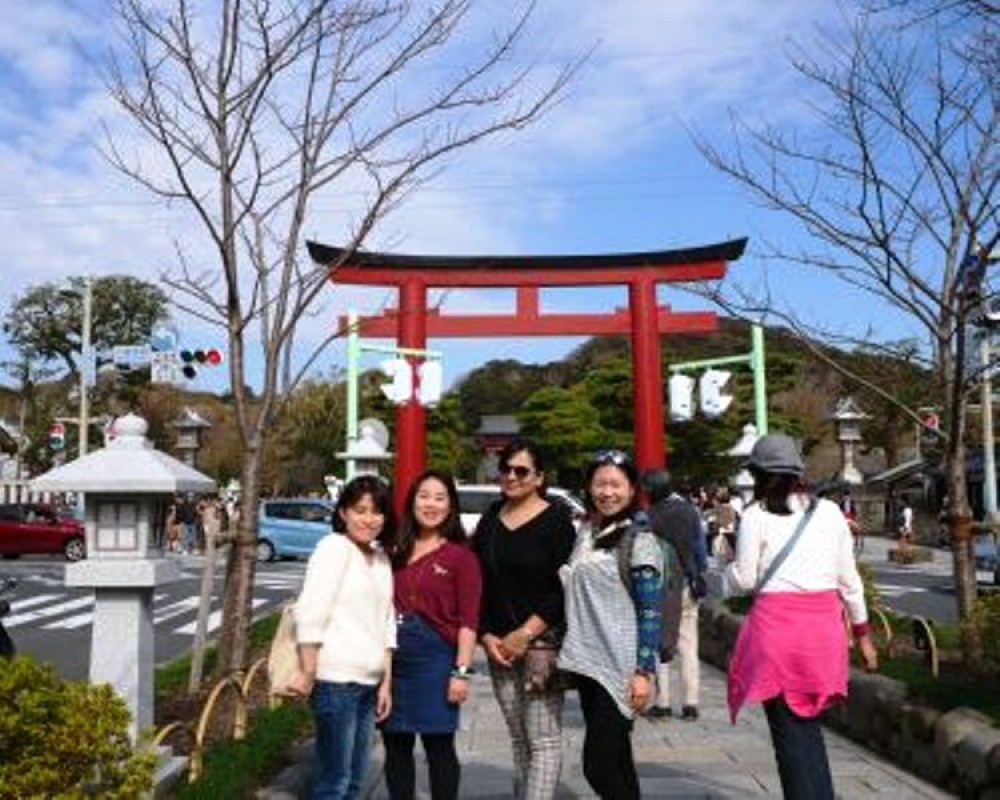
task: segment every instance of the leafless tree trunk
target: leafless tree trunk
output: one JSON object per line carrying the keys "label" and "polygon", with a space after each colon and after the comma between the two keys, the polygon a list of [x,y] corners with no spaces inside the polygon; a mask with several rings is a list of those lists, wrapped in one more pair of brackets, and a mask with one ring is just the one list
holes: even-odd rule
{"label": "leafless tree trunk", "polygon": [[[986,62],[943,35],[940,17],[887,28],[890,20],[877,15],[860,20],[842,37],[792,59],[795,69],[817,93],[813,99],[816,122],[827,135],[817,145],[814,130],[802,136],[773,127],[754,128],[734,116],[732,149],[723,148],[694,133],[697,144],[711,164],[740,183],[767,206],[800,222],[812,243],[797,249],[781,243],[765,243],[763,255],[785,269],[797,267],[833,276],[851,291],[863,291],[927,333],[922,362],[935,375],[945,439],[944,456],[954,536],[954,561],[959,615],[966,621],[977,596],[965,471],[966,399],[978,375],[967,373],[965,355],[967,330],[989,292],[989,280],[974,280],[976,264],[988,259],[1000,240],[1000,210],[998,206],[998,96],[994,74],[985,75]],[[731,308],[777,314],[805,336],[851,342],[805,319],[769,290],[732,284],[715,288],[715,296]],[[954,21],[971,41],[995,38],[993,17],[974,13]],[[978,658],[979,644],[971,633],[965,641],[966,656]],[[890,400],[895,388],[869,384]],[[852,341],[871,345],[866,332]]]}
{"label": "leafless tree trunk", "polygon": [[[530,125],[557,101],[576,64],[542,72],[515,58],[530,21],[534,3],[515,4],[508,27],[470,57],[461,35],[475,20],[473,0],[440,0],[432,4],[395,0],[219,0],[215,2],[115,0],[124,46],[108,60],[107,81],[112,97],[128,117],[147,151],[134,149],[108,130],[104,151],[114,167],[160,197],[192,212],[212,253],[210,264],[185,241],[177,244],[179,268],[165,277],[179,308],[224,330],[228,340],[230,381],[243,451],[241,522],[227,565],[220,670],[244,666],[255,568],[256,515],[262,456],[275,417],[297,374],[289,365],[297,325],[329,282],[327,270],[301,261],[303,230],[313,197],[357,198],[358,208],[341,220],[347,257],[362,244],[376,225],[452,155],[483,140]],[[264,368],[263,384],[252,404],[246,389],[247,352],[258,332]]]}

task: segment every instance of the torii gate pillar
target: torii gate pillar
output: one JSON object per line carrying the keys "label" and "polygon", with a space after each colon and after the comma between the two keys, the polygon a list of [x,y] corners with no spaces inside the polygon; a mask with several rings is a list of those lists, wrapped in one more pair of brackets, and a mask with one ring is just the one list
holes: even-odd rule
{"label": "torii gate pillar", "polygon": [[[401,511],[410,482],[424,470],[426,461],[426,411],[418,402],[409,402],[398,406],[396,421],[396,480],[394,486],[394,497],[396,510]],[[399,347],[425,350],[427,345],[427,287],[423,281],[410,278],[399,285],[399,312],[397,322],[397,341]]]}
{"label": "torii gate pillar", "polygon": [[631,323],[634,423],[634,452],[636,466],[640,471],[665,466],[664,430],[663,404],[662,399],[663,389],[660,344],[657,320],[656,284],[648,278],[637,278],[629,283],[629,298]]}

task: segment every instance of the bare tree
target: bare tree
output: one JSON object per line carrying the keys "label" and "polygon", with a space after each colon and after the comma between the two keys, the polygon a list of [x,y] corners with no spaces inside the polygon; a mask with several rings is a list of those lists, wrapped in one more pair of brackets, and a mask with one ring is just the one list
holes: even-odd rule
{"label": "bare tree", "polygon": [[[982,282],[986,265],[1000,238],[1000,209],[997,204],[998,170],[998,94],[984,62],[955,44],[956,29],[968,37],[990,36],[978,26],[994,24],[989,15],[963,15],[945,37],[939,17],[898,27],[880,15],[859,18],[842,37],[826,40],[825,48],[792,56],[795,69],[815,91],[813,113],[824,136],[800,136],[773,126],[755,127],[734,116],[732,148],[723,148],[695,133],[696,143],[712,165],[742,185],[767,206],[797,221],[808,235],[804,246],[765,242],[764,255],[787,269],[803,269],[826,274],[842,282],[848,291],[866,293],[927,336],[922,355],[935,377],[934,393],[940,403],[948,490],[953,521],[954,560],[959,616],[968,620],[976,592],[965,468],[966,399],[977,372],[966,368],[967,326],[975,317],[989,281]],[[830,338],[832,332],[804,319],[767,288],[719,286],[716,295],[731,308],[778,314],[804,337]],[[877,386],[867,385],[888,399],[897,396],[893,386]],[[974,657],[979,647],[972,632],[966,642],[966,653]],[[872,345],[864,331],[854,341]]]}
{"label": "bare tree", "polygon": [[[301,260],[303,226],[315,195],[354,199],[360,207],[345,226],[346,261],[379,222],[451,155],[497,134],[516,131],[538,119],[558,99],[576,64],[546,71],[516,58],[528,30],[534,3],[516,4],[509,27],[495,33],[487,47],[463,48],[462,32],[478,22],[472,0],[439,0],[431,4],[398,0],[224,0],[220,2],[115,0],[124,46],[108,58],[109,92],[141,136],[143,149],[131,149],[109,129],[103,150],[114,166],[156,195],[192,211],[211,250],[211,263],[195,263],[186,242],[178,244],[179,269],[165,278],[182,310],[222,328],[228,337],[230,382],[243,450],[241,523],[227,566],[219,669],[238,669],[245,664],[255,564],[256,518],[262,453],[280,405],[298,377],[293,359],[296,328],[331,278],[327,270]],[[260,339],[264,379],[253,405],[246,390],[247,349]]]}

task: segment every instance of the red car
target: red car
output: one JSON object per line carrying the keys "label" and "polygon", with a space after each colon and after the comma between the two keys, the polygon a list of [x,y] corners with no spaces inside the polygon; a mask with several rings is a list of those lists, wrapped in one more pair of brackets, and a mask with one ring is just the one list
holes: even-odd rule
{"label": "red car", "polygon": [[82,523],[73,517],[61,514],[54,507],[42,504],[28,503],[0,505],[0,554],[5,558],[16,558],[23,554],[39,554],[62,553],[68,561],[78,561],[86,556],[84,529]]}

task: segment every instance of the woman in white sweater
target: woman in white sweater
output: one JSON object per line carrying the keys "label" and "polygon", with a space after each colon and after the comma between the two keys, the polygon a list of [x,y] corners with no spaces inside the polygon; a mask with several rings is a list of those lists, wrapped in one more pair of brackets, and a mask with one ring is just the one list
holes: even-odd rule
{"label": "woman in white sweater", "polygon": [[303,589],[294,611],[302,674],[293,691],[311,698],[316,730],[316,768],[312,795],[315,800],[348,800],[359,795],[367,771],[375,722],[386,718],[391,708],[391,658],[396,639],[391,564],[381,545],[392,533],[390,496],[380,478],[366,475],[353,479],[342,491],[334,516],[335,531],[321,540],[309,560]]}
{"label": "woman in white sweater", "polygon": [[783,434],[761,436],[751,452],[749,468],[755,479],[755,502],[742,515],[735,558],[725,573],[730,591],[755,594],[753,605],[739,633],[729,667],[728,702],[733,723],[743,703],[763,702],[770,729],[784,797],[833,800],[835,793],[819,719],[822,710],[846,697],[848,682],[848,642],[841,616],[842,606],[847,612],[866,670],[877,668],[877,656],[869,631],[862,583],[855,565],[852,538],[841,510],[829,500],[812,500],[796,491],[805,467],[794,441]]}

